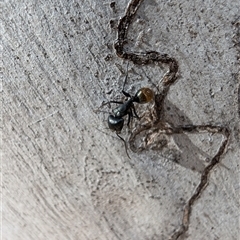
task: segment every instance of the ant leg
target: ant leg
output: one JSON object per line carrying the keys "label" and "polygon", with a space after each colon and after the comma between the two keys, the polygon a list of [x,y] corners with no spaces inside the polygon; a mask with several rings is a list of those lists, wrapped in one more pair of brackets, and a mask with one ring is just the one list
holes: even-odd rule
{"label": "ant leg", "polygon": [[123,90],[122,89],[122,93],[127,97],[130,98],[131,96],[131,95]]}
{"label": "ant leg", "polygon": [[122,101],[109,101],[109,103],[124,104],[123,103]]}
{"label": "ant leg", "polygon": [[110,107],[110,103],[123,104],[123,102],[121,101],[110,101],[103,103],[101,106],[94,110],[92,111],[96,113],[99,112],[108,113],[110,112],[100,110],[102,107],[109,104],[109,108]]}
{"label": "ant leg", "polygon": [[95,113],[99,113],[100,112],[104,113],[111,114],[110,112],[101,110],[100,109],[96,109],[92,111]]}
{"label": "ant leg", "polygon": [[126,153],[129,159],[131,159],[128,153],[127,149],[127,145],[125,140],[117,133],[115,134],[124,142],[125,148]]}
{"label": "ant leg", "polygon": [[[129,110],[128,116],[128,120],[127,125],[129,128],[131,118],[135,118],[134,117],[138,119],[140,119],[140,117],[138,116],[134,107],[134,104]],[[134,111],[134,116],[133,114]]]}
{"label": "ant leg", "polygon": [[129,128],[131,117],[132,117],[131,113],[128,113],[128,120],[127,124],[128,128]]}
{"label": "ant leg", "polygon": [[131,108],[130,107],[130,112],[128,114],[128,120],[127,125],[129,129],[129,127],[131,119],[133,116]]}
{"label": "ant leg", "polygon": [[134,106],[134,104],[132,107],[134,114],[137,119],[141,119],[140,118],[136,112],[136,110]]}

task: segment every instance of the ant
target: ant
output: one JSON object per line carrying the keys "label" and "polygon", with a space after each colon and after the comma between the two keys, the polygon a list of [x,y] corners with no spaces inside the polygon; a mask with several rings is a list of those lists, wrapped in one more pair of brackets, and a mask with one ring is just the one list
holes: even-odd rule
{"label": "ant", "polygon": [[121,132],[123,128],[124,124],[124,116],[128,115],[127,127],[128,126],[129,127],[131,119],[134,118],[140,119],[140,118],[137,114],[135,108],[134,103],[144,104],[149,102],[154,98],[154,94],[152,90],[149,88],[144,87],[139,89],[133,96],[128,93],[129,92],[124,91],[124,87],[126,83],[128,75],[128,65],[127,67],[127,71],[123,87],[122,92],[127,98],[127,100],[123,102],[121,101],[111,101],[107,103],[115,103],[120,105],[114,109],[113,109],[112,113],[108,117],[108,126],[112,131],[116,132],[116,134],[124,143],[127,156],[130,158],[128,154],[127,149],[126,141],[119,135]]}

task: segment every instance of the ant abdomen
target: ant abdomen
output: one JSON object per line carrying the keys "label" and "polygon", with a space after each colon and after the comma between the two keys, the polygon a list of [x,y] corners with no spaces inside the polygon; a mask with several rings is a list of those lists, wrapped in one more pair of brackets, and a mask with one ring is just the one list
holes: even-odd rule
{"label": "ant abdomen", "polygon": [[135,95],[135,102],[142,104],[144,104],[150,102],[152,99],[153,101],[154,95],[154,94],[152,90],[148,88],[142,88],[138,90]]}

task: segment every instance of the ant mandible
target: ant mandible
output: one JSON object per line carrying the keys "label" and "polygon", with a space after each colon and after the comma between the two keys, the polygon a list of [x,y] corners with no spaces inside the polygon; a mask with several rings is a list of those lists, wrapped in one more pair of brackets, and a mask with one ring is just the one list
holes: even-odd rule
{"label": "ant mandible", "polygon": [[112,114],[109,115],[108,119],[108,123],[109,129],[110,129],[115,132],[118,137],[123,141],[124,141],[126,152],[129,158],[130,158],[127,151],[127,148],[125,140],[119,135],[124,125],[124,116],[128,115],[128,120],[127,124],[128,128],[131,120],[131,119],[135,117],[135,118],[139,119],[139,117],[136,112],[134,105],[134,103],[144,104],[149,102],[153,99],[154,95],[153,91],[150,89],[145,87],[138,90],[134,96],[132,96],[124,90],[124,87],[126,83],[128,75],[128,69],[127,72],[123,87],[122,93],[128,98],[125,102],[115,101],[110,101],[110,103],[115,103],[120,105],[114,109],[113,108]]}

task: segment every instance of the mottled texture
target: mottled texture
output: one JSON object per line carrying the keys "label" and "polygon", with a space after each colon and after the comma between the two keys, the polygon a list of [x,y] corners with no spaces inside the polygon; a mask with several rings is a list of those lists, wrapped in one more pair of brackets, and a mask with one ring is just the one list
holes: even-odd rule
{"label": "mottled texture", "polygon": [[[140,153],[130,152],[131,159],[127,158],[123,144],[107,127],[106,121],[108,114],[94,112],[105,100],[120,99],[127,63],[116,55],[113,46],[116,36],[117,21],[124,14],[128,1],[74,1],[23,1],[2,2],[2,34],[3,85],[1,89],[2,105],[2,172],[3,208],[2,234],[4,240],[61,239],[161,239],[168,239],[181,225],[184,207],[200,180],[200,173],[210,157],[214,154],[221,140],[218,136],[207,134],[185,135],[159,139],[160,145],[167,142],[168,146],[164,151],[144,151]],[[168,54],[179,62],[179,78],[171,88],[164,106],[166,119],[171,123],[208,124],[228,127],[231,132],[227,153],[222,156],[221,161],[210,174],[209,183],[192,208],[189,229],[183,239],[193,240],[204,239],[239,239],[239,179],[240,137],[238,109],[240,4],[238,0],[230,1],[164,1],[144,0],[129,30],[127,49],[135,52],[152,50]],[[140,66],[130,63],[126,90],[133,94],[141,87],[152,87],[161,79],[167,68],[159,65],[146,65]],[[124,127],[123,137],[128,140],[130,130]],[[142,115],[142,105],[136,109]],[[101,110],[110,111],[107,105]],[[196,168],[189,164],[191,159]]]}

